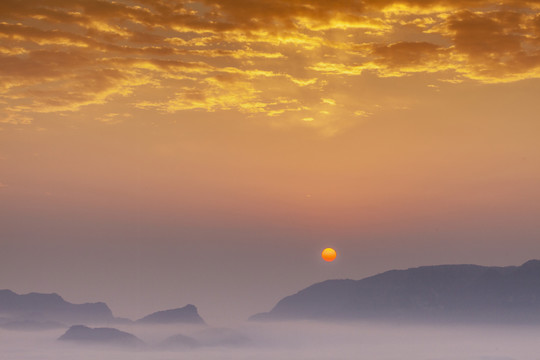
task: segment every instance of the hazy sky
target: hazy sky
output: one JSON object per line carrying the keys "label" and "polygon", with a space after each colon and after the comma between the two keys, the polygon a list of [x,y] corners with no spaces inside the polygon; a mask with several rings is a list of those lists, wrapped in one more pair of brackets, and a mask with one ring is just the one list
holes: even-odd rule
{"label": "hazy sky", "polygon": [[[116,316],[140,317],[150,312],[194,303],[208,323],[244,319],[256,312],[268,311],[277,300],[310,284],[330,278],[360,278],[390,269],[441,263],[518,264],[540,255],[540,0],[507,1],[457,0],[236,0],[166,1],[2,0],[0,8],[0,287],[20,292],[57,292],[71,302],[106,301]],[[329,245],[339,252],[334,263],[325,263],[318,254]]]}

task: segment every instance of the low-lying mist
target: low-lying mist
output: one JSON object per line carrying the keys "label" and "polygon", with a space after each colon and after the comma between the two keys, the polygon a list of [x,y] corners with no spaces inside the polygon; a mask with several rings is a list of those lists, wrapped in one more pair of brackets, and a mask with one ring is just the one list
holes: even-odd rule
{"label": "low-lying mist", "polygon": [[[38,331],[22,331],[0,330],[0,359],[5,360],[83,360],[108,359],[120,360],[145,359],[151,360],[196,359],[204,360],[225,359],[356,359],[445,360],[517,360],[540,359],[538,344],[540,337],[540,326],[419,325],[361,322],[339,323],[327,323],[308,321],[299,322],[248,323],[228,328],[218,328],[190,326],[173,326],[123,325],[116,328],[134,335],[145,342],[145,347],[127,348],[61,341],[56,340],[65,333],[65,329]],[[169,347],[164,341],[174,335],[184,335],[180,338],[195,339],[196,345]]]}

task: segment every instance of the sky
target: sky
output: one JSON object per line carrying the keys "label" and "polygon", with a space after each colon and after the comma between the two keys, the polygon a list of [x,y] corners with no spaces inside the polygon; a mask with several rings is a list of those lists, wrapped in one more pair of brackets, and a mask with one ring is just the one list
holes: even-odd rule
{"label": "sky", "polygon": [[[238,0],[164,1],[5,0],[0,3],[0,287],[19,292],[57,292],[70,302],[106,301],[116,316],[138,318],[154,311],[194,304],[208,323],[240,322],[255,313],[269,310],[280,299],[314,283],[333,278],[360,279],[386,270],[446,263],[474,263],[484,265],[517,265],[540,256],[540,121],[540,1],[426,0]],[[319,253],[330,246],[339,254],[333,263],[322,261]]]}

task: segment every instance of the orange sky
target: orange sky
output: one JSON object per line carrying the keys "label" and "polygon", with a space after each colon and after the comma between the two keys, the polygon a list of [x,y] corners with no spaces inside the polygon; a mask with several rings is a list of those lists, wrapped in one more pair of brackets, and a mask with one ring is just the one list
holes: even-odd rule
{"label": "orange sky", "polygon": [[[277,299],[316,281],[336,277],[358,278],[391,268],[440,263],[517,264],[539,256],[540,176],[540,1],[427,0],[304,1],[292,0],[153,1],[5,0],[0,3],[0,229],[0,284],[15,291],[57,291],[73,301],[106,300],[117,314],[130,317],[192,301],[212,318],[243,317],[269,309]],[[329,245],[338,250],[338,260],[322,265],[318,252]],[[135,296],[139,301],[123,308]]]}

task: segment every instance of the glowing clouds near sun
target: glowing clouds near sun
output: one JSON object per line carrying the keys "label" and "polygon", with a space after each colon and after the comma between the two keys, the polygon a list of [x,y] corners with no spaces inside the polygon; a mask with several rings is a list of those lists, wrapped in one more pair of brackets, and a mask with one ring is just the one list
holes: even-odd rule
{"label": "glowing clouds near sun", "polygon": [[323,259],[328,262],[333,262],[331,261],[335,260],[336,256],[337,255],[335,250],[331,248],[326,248],[322,251],[321,255],[322,259]]}

